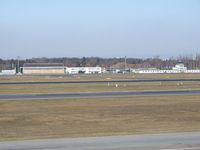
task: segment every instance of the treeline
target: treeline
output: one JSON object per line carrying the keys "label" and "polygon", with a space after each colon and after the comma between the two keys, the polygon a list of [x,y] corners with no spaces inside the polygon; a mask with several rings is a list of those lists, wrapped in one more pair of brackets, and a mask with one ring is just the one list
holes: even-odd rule
{"label": "treeline", "polygon": [[[62,57],[64,58],[48,58],[42,57],[44,58],[38,58],[24,59],[19,61],[20,66],[23,66],[24,63],[62,63],[66,66],[71,67],[91,67],[98,66],[108,68],[126,68],[124,67],[131,68],[148,68],[169,69],[173,67],[174,67],[177,62],[183,62],[188,69],[200,69],[200,54],[196,54],[196,56],[195,57],[191,56],[180,56],[176,58],[170,57],[172,58],[166,59],[162,59],[157,56],[158,57],[149,58],[145,59],[137,58],[108,58],[92,57],[72,58]],[[0,59],[0,70],[5,69],[14,69],[17,65],[19,60],[15,59],[5,59],[7,60]]]}

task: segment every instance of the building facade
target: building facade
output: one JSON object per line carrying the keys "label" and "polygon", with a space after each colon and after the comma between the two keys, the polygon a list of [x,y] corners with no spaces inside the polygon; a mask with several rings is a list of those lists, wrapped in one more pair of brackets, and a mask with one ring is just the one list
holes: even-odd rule
{"label": "building facade", "polygon": [[176,67],[174,67],[170,70],[162,70],[154,68],[141,68],[132,70],[133,73],[149,74],[157,74],[161,73],[159,74],[167,73],[171,74],[176,73],[200,73],[200,70],[196,69],[198,70],[187,70],[187,66],[186,68],[183,63],[179,62],[174,66]]}
{"label": "building facade", "polygon": [[15,75],[16,74],[16,70],[14,69],[12,70],[2,70],[0,71],[0,75]]}
{"label": "building facade", "polygon": [[25,63],[22,68],[22,73],[26,75],[35,75],[33,74],[39,75],[54,74],[65,74],[65,68],[63,64],[61,63]]}
{"label": "building facade", "polygon": [[66,67],[66,74],[98,74],[102,73],[102,71],[101,67]]}
{"label": "building facade", "polygon": [[171,69],[174,70],[178,71],[183,72],[187,70],[187,66],[186,68],[182,62],[179,62],[175,65],[176,66]]}

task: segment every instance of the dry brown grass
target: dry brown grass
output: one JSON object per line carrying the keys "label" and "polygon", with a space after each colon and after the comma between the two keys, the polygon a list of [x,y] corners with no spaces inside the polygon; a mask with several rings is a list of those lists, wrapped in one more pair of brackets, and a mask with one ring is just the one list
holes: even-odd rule
{"label": "dry brown grass", "polygon": [[16,82],[14,81],[20,82],[27,81],[31,82],[38,81],[71,81],[90,80],[111,80],[134,79],[170,79],[189,78],[200,78],[200,74],[138,74],[129,73],[125,74],[109,74],[91,75],[85,75],[61,76],[0,76],[0,82]]}
{"label": "dry brown grass", "polygon": [[111,135],[135,134],[150,133],[173,132],[200,131],[200,96],[171,96],[167,97],[140,97],[114,98],[88,99],[83,99],[51,100],[47,101],[43,100],[33,101],[0,101],[0,140],[30,139],[39,138],[73,137]]}
{"label": "dry brown grass", "polygon": [[[53,93],[72,92],[93,92],[102,91],[100,92],[107,91],[130,91],[149,90],[169,90],[188,89],[200,89],[200,82],[155,82],[151,83],[109,83],[108,87],[108,83],[104,83],[84,84],[47,84],[27,85],[0,85],[1,86],[0,90],[0,94],[6,94],[25,93]],[[118,87],[116,88],[115,84],[118,84]]]}
{"label": "dry brown grass", "polygon": [[[198,96],[177,96],[145,97],[108,98],[88,99],[49,100],[25,101],[0,101],[0,140],[30,139],[41,138],[71,137],[90,136],[113,135],[151,133],[171,132],[200,131],[200,95]],[[162,82],[164,83],[156,82],[155,83],[110,83],[109,87],[107,83],[95,84],[74,84],[24,85],[0,85],[0,94],[29,93],[49,93],[72,92],[107,91],[162,90],[193,89],[200,89],[200,82]],[[168,78],[172,79],[179,78],[199,78],[200,74],[162,74],[154,75],[114,74],[113,75],[71,76],[24,76],[0,77],[0,82],[25,81],[42,81],[93,80],[131,79],[164,79]],[[115,84],[119,85],[117,89]]]}

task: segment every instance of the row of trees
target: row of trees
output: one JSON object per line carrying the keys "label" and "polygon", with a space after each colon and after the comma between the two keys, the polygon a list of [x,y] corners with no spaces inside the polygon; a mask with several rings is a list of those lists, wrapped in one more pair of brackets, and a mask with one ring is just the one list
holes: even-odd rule
{"label": "row of trees", "polygon": [[[20,60],[20,66],[23,66],[24,63],[62,63],[66,66],[71,67],[81,67],[79,66],[86,67],[84,66],[90,67],[95,66],[99,66],[107,68],[118,67],[125,67],[125,66],[133,68],[152,68],[165,69],[169,69],[173,67],[179,61],[183,62],[188,69],[195,69],[199,68],[200,70],[200,54],[196,54],[196,56],[195,57],[191,56],[180,56],[176,58],[170,57],[172,58],[166,59],[162,59],[157,56],[158,57],[149,58],[145,59],[135,58],[126,58],[126,66],[125,63],[125,58],[105,58],[93,57],[73,58],[69,58],[65,57],[61,58],[44,58],[46,57],[40,58],[34,58],[22,60]],[[8,59],[6,60],[0,59],[0,70],[5,69],[13,69],[16,67],[17,63],[17,59]]]}

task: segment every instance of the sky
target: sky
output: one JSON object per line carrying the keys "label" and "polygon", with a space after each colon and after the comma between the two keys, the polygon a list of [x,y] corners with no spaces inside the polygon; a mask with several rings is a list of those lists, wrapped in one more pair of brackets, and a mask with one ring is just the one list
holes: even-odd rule
{"label": "sky", "polygon": [[200,0],[0,0],[0,58],[17,58],[18,55],[22,58],[43,57],[103,57],[107,58],[114,57],[124,57],[145,58],[158,56],[162,58],[166,58],[186,55],[194,55],[200,52]]}

